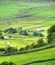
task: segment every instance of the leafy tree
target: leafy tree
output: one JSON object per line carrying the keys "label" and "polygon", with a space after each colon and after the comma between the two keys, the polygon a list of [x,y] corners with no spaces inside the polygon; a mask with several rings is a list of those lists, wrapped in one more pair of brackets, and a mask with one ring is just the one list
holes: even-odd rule
{"label": "leafy tree", "polygon": [[22,30],[18,33],[20,34],[28,36],[28,32],[26,30]]}
{"label": "leafy tree", "polygon": [[48,36],[47,35],[48,41],[50,44],[52,40],[53,41],[54,38],[55,40],[55,25],[53,25],[53,26],[49,28],[47,32]]}
{"label": "leafy tree", "polygon": [[40,47],[44,45],[44,40],[42,38],[38,40],[37,48],[38,47]]}

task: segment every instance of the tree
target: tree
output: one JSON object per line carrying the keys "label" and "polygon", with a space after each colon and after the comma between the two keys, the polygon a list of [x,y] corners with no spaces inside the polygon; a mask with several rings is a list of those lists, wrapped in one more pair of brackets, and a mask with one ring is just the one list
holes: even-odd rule
{"label": "tree", "polygon": [[44,46],[44,40],[42,38],[38,40],[37,48],[38,47]]}
{"label": "tree", "polygon": [[28,36],[28,32],[26,30],[22,30],[18,33],[26,36]]}
{"label": "tree", "polygon": [[55,25],[54,25],[48,29],[47,34],[48,34],[47,38],[49,43],[51,43],[51,40],[52,42],[54,38],[55,40]]}

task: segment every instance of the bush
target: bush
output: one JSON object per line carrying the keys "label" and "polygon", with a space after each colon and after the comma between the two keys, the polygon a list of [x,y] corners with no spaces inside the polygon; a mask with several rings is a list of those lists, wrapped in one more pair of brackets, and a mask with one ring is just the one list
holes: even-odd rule
{"label": "bush", "polygon": [[22,30],[18,33],[22,35],[28,36],[28,32],[26,30]]}
{"label": "bush", "polygon": [[36,36],[43,37],[44,35],[38,32],[34,31],[33,34],[33,36]]}
{"label": "bush", "polygon": [[7,62],[5,61],[0,64],[1,65],[17,65],[12,62]]}
{"label": "bush", "polygon": [[24,48],[20,48],[19,51],[24,51],[25,49]]}
{"label": "bush", "polygon": [[30,49],[30,46],[26,46],[25,49],[26,50]]}
{"label": "bush", "polygon": [[19,49],[12,47],[8,47],[5,49],[5,53],[10,53],[19,51],[17,50]]}

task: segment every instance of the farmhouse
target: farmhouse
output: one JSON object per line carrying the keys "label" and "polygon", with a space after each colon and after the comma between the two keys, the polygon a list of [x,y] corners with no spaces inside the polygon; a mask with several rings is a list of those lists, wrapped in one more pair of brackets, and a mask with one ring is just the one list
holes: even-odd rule
{"label": "farmhouse", "polygon": [[9,36],[4,36],[4,39],[9,39]]}

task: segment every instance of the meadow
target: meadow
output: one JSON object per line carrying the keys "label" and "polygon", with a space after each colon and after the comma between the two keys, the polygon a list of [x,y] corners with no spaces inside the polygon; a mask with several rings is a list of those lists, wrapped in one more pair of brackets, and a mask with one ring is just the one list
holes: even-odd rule
{"label": "meadow", "polygon": [[[24,2],[20,1],[22,2],[18,1],[18,2],[14,0],[15,1],[11,1],[9,0],[7,1],[0,1],[0,30],[4,31],[5,30],[9,28],[14,28],[18,30],[20,28],[22,28],[22,30],[30,31],[29,34],[29,36],[20,35],[19,32],[13,34],[9,34],[3,33],[4,37],[5,35],[10,36],[14,37],[13,38],[7,39],[0,39],[0,48],[6,48],[8,46],[7,43],[10,42],[12,46],[18,48],[18,49],[23,48],[24,48],[28,45],[30,45],[34,43],[37,44],[37,42],[40,38],[44,38],[44,42],[47,43],[47,31],[51,26],[55,24],[55,2],[38,3],[34,2]],[[22,65],[30,62],[42,60],[46,60],[48,59],[55,58],[55,48],[50,48],[48,49],[43,50],[36,52],[38,51],[34,52],[25,54],[20,54],[8,56],[0,56],[0,63],[4,61],[11,61],[17,64],[18,65]],[[49,61],[40,63],[29,64],[32,65],[53,65],[55,64],[55,60],[51,60],[53,61]],[[44,37],[40,37],[34,36],[36,37],[32,36],[33,31],[37,31],[38,30],[44,30],[44,31],[40,33],[44,35]]]}

